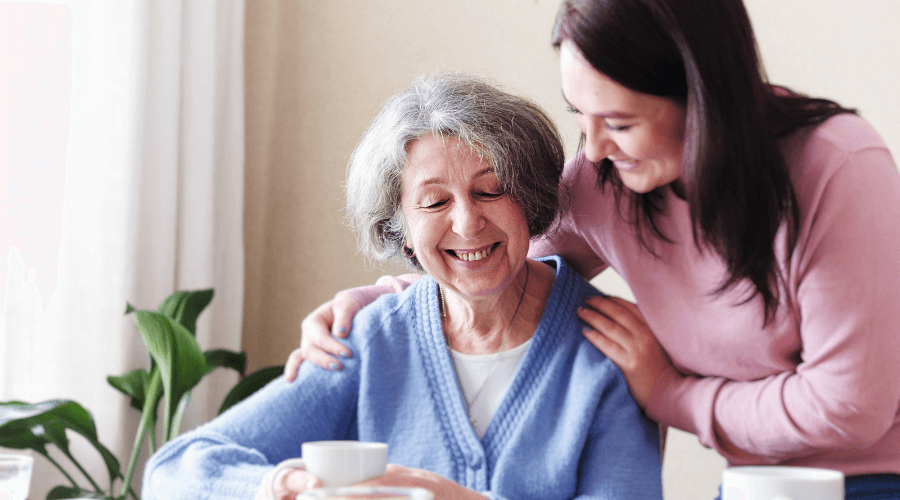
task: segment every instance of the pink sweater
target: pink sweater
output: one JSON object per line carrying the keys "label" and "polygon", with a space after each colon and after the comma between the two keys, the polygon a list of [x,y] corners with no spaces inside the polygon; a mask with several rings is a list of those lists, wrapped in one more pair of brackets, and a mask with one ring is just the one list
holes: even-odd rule
{"label": "pink sweater", "polygon": [[630,225],[618,216],[613,196],[598,189],[594,169],[578,157],[567,165],[563,182],[570,190],[570,208],[558,232],[533,244],[530,255],[561,254],[582,276],[593,277],[609,266],[621,274],[631,288],[648,323],[677,368],[663,375],[654,388],[646,411],[655,421],[696,434],[702,443],[717,450],[732,464],[784,464],[834,468],[849,475],[882,472],[900,473],[900,203],[900,173],[882,139],[862,118],[842,114],[807,133],[795,135],[784,143],[800,207],[799,241],[789,260],[779,256],[789,286],[786,294],[793,308],[782,307],[773,321],[763,327],[763,307],[758,297],[740,306],[750,287],[742,286],[719,296],[712,295],[724,276],[724,265],[714,254],[699,252],[693,241],[687,203],[668,192],[659,227],[675,244],[654,241],[657,259],[641,247]]}

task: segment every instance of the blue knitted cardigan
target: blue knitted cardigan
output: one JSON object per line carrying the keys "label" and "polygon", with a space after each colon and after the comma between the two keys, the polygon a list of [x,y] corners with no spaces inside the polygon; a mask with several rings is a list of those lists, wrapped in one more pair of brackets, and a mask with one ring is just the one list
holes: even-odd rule
{"label": "blue knitted cardigan", "polygon": [[441,327],[436,282],[430,278],[420,279],[400,294],[387,294],[358,313],[346,344],[355,355],[343,361],[343,371],[332,373],[305,362],[295,383],[279,379],[214,420],[168,443],[152,456],[144,473],[143,500],[253,499],[265,473],[281,460],[300,456],[300,445],[307,441],[341,439],[387,442],[389,462],[432,471],[495,499],[661,499],[661,469],[657,427],[640,413],[618,368],[584,339],[575,311],[585,298],[600,293],[571,270],[558,256],[541,259],[556,268],[556,278],[548,303],[531,343],[498,410],[481,440],[472,429]]}

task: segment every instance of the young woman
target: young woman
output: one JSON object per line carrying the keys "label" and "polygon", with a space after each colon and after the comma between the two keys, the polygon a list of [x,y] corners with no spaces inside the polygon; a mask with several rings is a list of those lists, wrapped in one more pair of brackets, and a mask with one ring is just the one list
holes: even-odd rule
{"label": "young woman", "polygon": [[[846,498],[900,498],[900,222],[900,173],[884,142],[864,120],[833,102],[803,96],[765,81],[746,9],[739,0],[568,0],[562,5],[552,41],[559,49],[563,92],[583,132],[583,152],[566,166],[562,182],[572,198],[558,230],[531,245],[530,255],[557,253],[587,279],[612,266],[633,290],[637,304],[614,298],[590,298],[578,315],[592,326],[584,335],[623,370],[633,395],[647,414],[661,424],[697,434],[702,444],[714,448],[732,464],[784,464],[838,469],[846,474]],[[327,367],[341,351],[327,334],[332,323],[338,337],[363,294],[342,294],[304,321],[303,348],[292,357],[290,369],[303,357]]]}

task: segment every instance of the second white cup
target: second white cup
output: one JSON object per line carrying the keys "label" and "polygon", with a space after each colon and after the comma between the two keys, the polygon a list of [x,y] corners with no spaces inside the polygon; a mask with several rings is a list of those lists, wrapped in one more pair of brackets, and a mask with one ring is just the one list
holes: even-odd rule
{"label": "second white cup", "polygon": [[316,441],[301,444],[301,458],[289,459],[279,463],[270,477],[269,488],[271,497],[275,499],[274,486],[275,480],[283,470],[300,468],[319,478],[325,487],[335,487],[350,486],[385,474],[387,462],[387,451],[388,447],[386,443],[352,441]]}
{"label": "second white cup", "polygon": [[722,500],[844,500],[844,476],[841,472],[827,469],[783,466],[743,466],[727,468],[722,473]]}

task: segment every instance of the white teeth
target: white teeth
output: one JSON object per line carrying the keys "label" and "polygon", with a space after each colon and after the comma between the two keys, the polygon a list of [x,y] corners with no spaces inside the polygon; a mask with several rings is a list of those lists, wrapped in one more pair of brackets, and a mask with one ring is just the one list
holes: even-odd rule
{"label": "white teeth", "polygon": [[456,256],[460,259],[466,261],[477,261],[482,259],[486,257],[490,254],[491,249],[490,248],[483,250],[474,252],[464,253],[456,253]]}

